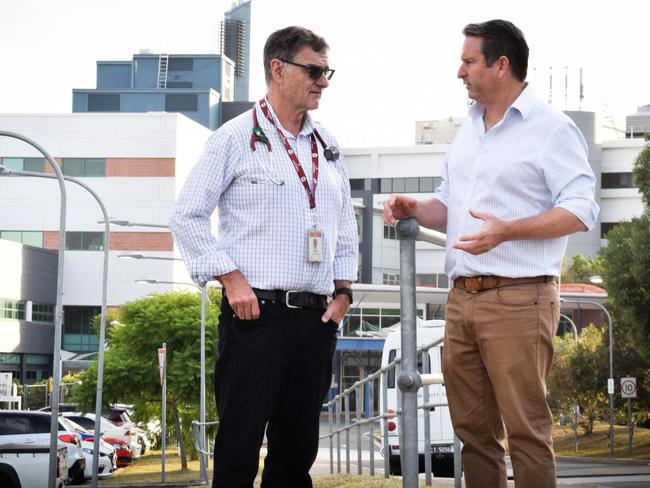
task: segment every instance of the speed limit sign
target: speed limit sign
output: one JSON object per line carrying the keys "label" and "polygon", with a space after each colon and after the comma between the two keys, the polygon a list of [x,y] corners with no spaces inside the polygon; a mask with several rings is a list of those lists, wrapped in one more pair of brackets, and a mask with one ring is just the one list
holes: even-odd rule
{"label": "speed limit sign", "polygon": [[637,398],[637,392],[636,377],[622,377],[621,380],[621,398]]}

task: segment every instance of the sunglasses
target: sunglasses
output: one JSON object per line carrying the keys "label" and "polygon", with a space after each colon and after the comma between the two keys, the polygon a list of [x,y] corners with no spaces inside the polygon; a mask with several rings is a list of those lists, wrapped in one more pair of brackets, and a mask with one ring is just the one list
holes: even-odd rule
{"label": "sunglasses", "polygon": [[282,59],[279,60],[282,62],[303,68],[307,71],[310,78],[315,81],[319,80],[324,74],[327,80],[331,79],[335,71],[335,70],[327,68],[323,68],[313,65],[305,65]]}

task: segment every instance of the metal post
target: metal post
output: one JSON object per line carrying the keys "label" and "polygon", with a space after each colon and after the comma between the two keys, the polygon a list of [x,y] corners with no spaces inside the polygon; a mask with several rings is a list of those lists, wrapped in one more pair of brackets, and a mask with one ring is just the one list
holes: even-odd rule
{"label": "metal post", "polygon": [[[60,195],[59,239],[58,256],[56,302],[54,317],[55,321],[54,334],[53,369],[54,386],[52,400],[50,431],[48,488],[56,488],[57,455],[58,439],[58,424],[59,402],[58,386],[60,382],[61,370],[61,362],[60,358],[61,350],[62,324],[63,314],[62,305],[66,224],[66,207],[67,199],[64,178],[61,170],[52,156],[36,142],[25,136],[16,133],[5,131],[0,131],[0,135],[21,140],[37,149],[47,160],[55,174],[59,184]],[[6,171],[4,167],[0,174]]]}
{"label": "metal post", "polygon": [[336,422],[337,438],[336,442],[337,446],[337,473],[340,474],[341,472],[341,435],[340,431],[341,427],[341,399],[337,397],[336,404]]}
{"label": "metal post", "polygon": [[[577,399],[574,402],[573,411],[574,409],[574,423],[573,428],[574,432],[573,447],[574,452],[577,452],[578,443],[577,438],[577,430],[579,410]],[[569,317],[563,314],[561,315],[571,326],[575,344],[578,345],[578,333],[577,328],[573,320]]]}
{"label": "metal post", "polygon": [[631,456],[632,453],[633,430],[631,411],[631,398],[627,398],[628,427],[628,451]]}
{"label": "metal post", "polygon": [[[205,286],[201,288],[201,319],[200,342],[200,419],[201,425],[200,434],[200,441],[201,451],[205,451],[206,441],[206,409],[205,360],[206,305],[207,297],[207,289]],[[204,483],[208,484],[207,463],[205,452],[200,452],[200,467],[201,477]]]}
{"label": "metal post", "polygon": [[[425,486],[432,486],[432,463],[431,454],[430,409],[425,407],[423,412],[424,432],[424,455],[425,477]],[[423,373],[427,374],[431,372],[430,370],[429,351],[428,350],[421,352]],[[423,404],[426,405],[430,402],[430,387],[428,384],[423,387]]]}
{"label": "metal post", "polygon": [[350,474],[350,416],[349,393],[346,392],[344,395],[345,421],[345,433],[346,455],[346,474]]}
{"label": "metal post", "polygon": [[355,391],[356,401],[356,414],[355,419],[357,435],[357,474],[360,475],[362,474],[362,427],[361,423],[362,415],[362,396],[361,392],[362,386],[357,382]]}
{"label": "metal post", "polygon": [[460,440],[455,433],[454,436],[454,488],[461,488],[462,484],[461,478],[462,476],[461,447]]}
{"label": "metal post", "polygon": [[[369,437],[370,475],[373,476],[375,475],[374,462],[374,431],[373,429],[374,421],[370,420],[369,425],[368,433]],[[374,412],[374,379],[368,382],[369,394],[369,419],[372,419],[375,417]]]}
{"label": "metal post", "polygon": [[330,464],[330,474],[334,474],[334,465],[333,442],[333,435],[332,430],[333,426],[332,413],[332,403],[328,403],[328,418],[329,438],[329,442]]}
{"label": "metal post", "polygon": [[381,377],[382,399],[382,411],[384,415],[382,419],[383,429],[382,428],[383,436],[384,458],[384,478],[388,479],[390,475],[390,464],[389,466],[390,449],[388,433],[388,420],[385,415],[387,414],[388,407],[387,392],[387,371],[383,371]]}
{"label": "metal post", "polygon": [[421,384],[420,376],[417,371],[416,344],[415,257],[415,239],[419,232],[419,226],[415,218],[400,220],[397,224],[397,230],[400,240],[400,291],[401,309],[400,313],[401,323],[401,371],[397,379],[397,383],[402,394],[402,426],[401,430],[403,442],[400,448],[402,464],[403,488],[418,488],[418,459],[417,392]]}
{"label": "metal post", "polygon": [[165,483],[165,461],[166,439],[166,395],[167,373],[167,364],[166,343],[162,343],[162,347],[165,351],[165,360],[163,366],[163,373],[162,396],[162,440],[161,445],[162,449],[161,466],[161,481]]}

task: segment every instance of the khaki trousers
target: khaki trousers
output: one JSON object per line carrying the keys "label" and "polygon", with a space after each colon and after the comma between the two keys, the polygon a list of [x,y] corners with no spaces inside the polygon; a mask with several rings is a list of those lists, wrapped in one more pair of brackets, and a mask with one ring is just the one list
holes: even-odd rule
{"label": "khaki trousers", "polygon": [[556,484],[555,464],[552,443],[552,416],[546,401],[546,384],[553,357],[553,340],[559,320],[559,296],[557,283],[551,282],[507,286],[472,294],[457,287],[450,291],[446,312],[446,325],[443,360],[443,372],[454,430],[463,443],[462,455],[466,488],[503,488],[507,487],[504,440],[504,421],[508,436],[508,443],[513,469],[515,484],[518,488],[554,488]]}

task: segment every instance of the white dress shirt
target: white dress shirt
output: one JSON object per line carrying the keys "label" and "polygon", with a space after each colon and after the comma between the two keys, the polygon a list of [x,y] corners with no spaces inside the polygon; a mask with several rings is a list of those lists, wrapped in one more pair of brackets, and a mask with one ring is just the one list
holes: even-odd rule
{"label": "white dress shirt", "polygon": [[[272,147],[271,153],[263,142],[257,142],[255,151],[251,151],[250,142],[253,128],[252,111],[248,111],[225,124],[211,135],[199,161],[190,174],[172,211],[170,226],[192,278],[201,286],[218,276],[239,269],[252,287],[263,289],[296,290],[328,295],[332,293],[335,280],[356,281],[358,258],[357,227],[351,201],[349,181],[342,156],[335,162],[325,160],[322,146],[318,142],[319,170],[315,211],[310,210],[308,196],[277,132],[256,103],[257,118]],[[310,137],[315,125],[307,114],[298,138],[286,131],[268,103],[273,118],[295,152],[313,189],[313,174]],[[319,263],[308,262],[308,232],[314,219],[323,236],[323,261]],[[218,239],[211,235],[210,215],[218,207],[219,221]],[[327,144],[336,146],[336,142],[326,130],[318,125],[317,130]]]}
{"label": "white dress shirt", "polygon": [[496,218],[509,221],[523,219],[539,215],[554,207],[565,209],[574,215],[590,230],[595,226],[599,209],[594,200],[595,177],[588,163],[586,142],[575,124],[565,115],[536,99],[531,88],[527,86],[506,112],[502,120],[486,133],[483,117],[485,108],[477,103],[469,109],[469,117],[461,127],[449,150],[442,167],[442,182],[435,195],[447,208],[447,254],[445,270],[452,280],[460,276],[494,275],[514,278],[547,275],[559,276],[568,236],[551,239],[508,241],[481,255],[473,255],[452,247],[458,240],[459,236],[478,233],[485,222],[470,216],[469,210],[493,214]]}

